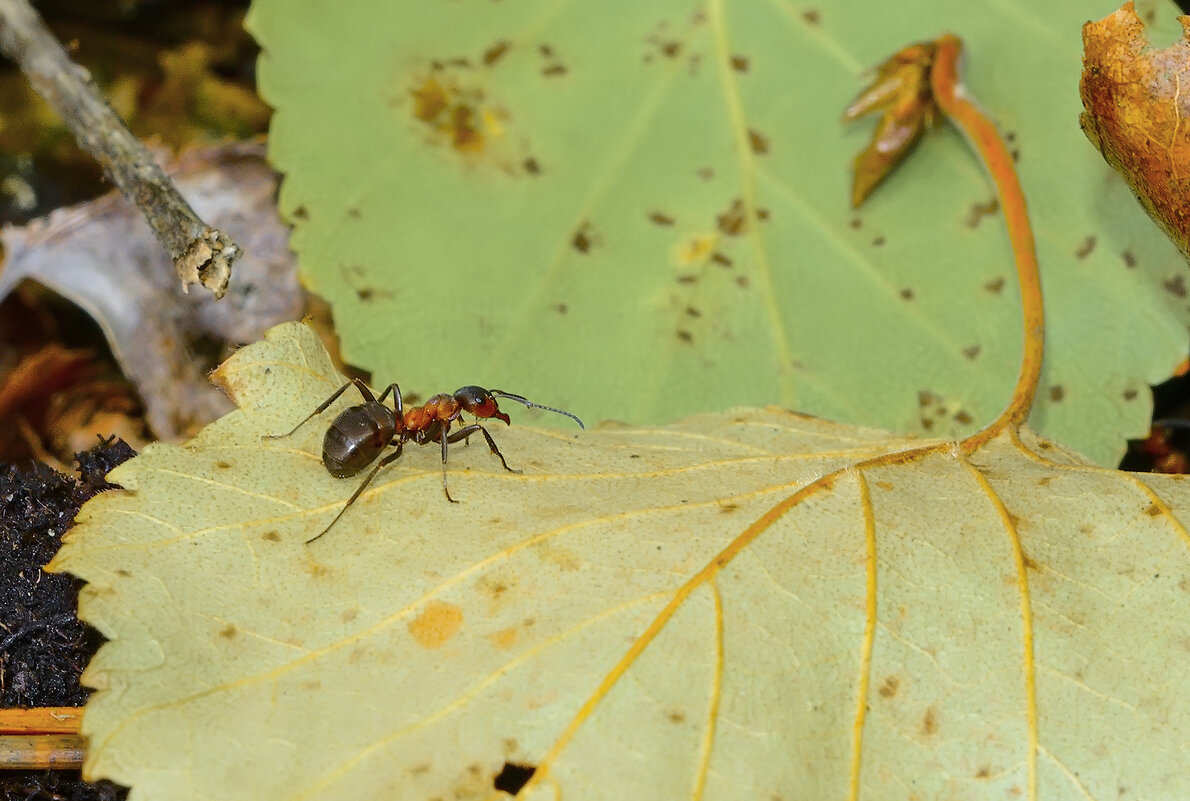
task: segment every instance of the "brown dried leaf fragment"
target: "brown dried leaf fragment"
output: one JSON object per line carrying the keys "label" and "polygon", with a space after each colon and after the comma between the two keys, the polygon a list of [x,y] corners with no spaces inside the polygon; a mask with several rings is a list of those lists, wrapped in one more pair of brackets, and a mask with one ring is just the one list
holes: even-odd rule
{"label": "brown dried leaf fragment", "polygon": [[1131,2],[1098,22],[1088,22],[1083,26],[1084,66],[1080,89],[1085,110],[1079,119],[1083,131],[1112,167],[1121,173],[1147,212],[1190,259],[1190,126],[1185,118],[1190,114],[1190,17],[1181,17],[1183,38],[1161,51],[1152,48]]}
{"label": "brown dried leaf fragment", "polygon": [[871,143],[855,158],[852,199],[853,207],[858,207],[911,150],[926,129],[933,126],[940,116],[931,94],[929,76],[936,48],[934,43],[926,42],[905,47],[878,67],[875,81],[844,110],[843,121],[849,122],[876,111],[883,111]]}

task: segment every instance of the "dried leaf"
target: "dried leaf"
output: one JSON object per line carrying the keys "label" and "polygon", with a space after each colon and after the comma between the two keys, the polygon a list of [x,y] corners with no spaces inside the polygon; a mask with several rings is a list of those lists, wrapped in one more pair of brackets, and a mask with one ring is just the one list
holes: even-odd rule
{"label": "dried leaf", "polygon": [[40,457],[43,453],[39,445],[50,431],[47,425],[48,399],[56,393],[87,378],[92,355],[90,351],[83,349],[67,349],[54,342],[25,357],[6,373],[0,376],[0,420],[5,422],[0,428],[0,463]]}
{"label": "dried leaf", "polygon": [[928,76],[935,46],[927,41],[904,48],[881,65],[873,82],[844,112],[843,120],[849,122],[876,111],[883,112],[871,143],[855,157],[853,172],[852,207],[859,207],[864,200],[904,158],[918,142],[923,132],[937,121],[939,113],[931,95]]}
{"label": "dried leaf", "polygon": [[1149,44],[1143,23],[1130,0],[1118,10],[1097,22],[1088,22],[1083,26],[1084,68],[1080,87],[1084,108],[1080,121],[1083,131],[1111,166],[1121,173],[1145,209],[1190,259],[1190,123],[1190,17],[1181,17],[1183,38],[1164,49],[1155,49]]}
{"label": "dried leaf", "polygon": [[[1119,795],[1161,801],[1190,799],[1190,774],[1181,767],[1190,748],[1190,592],[1189,483],[1178,476],[1134,475],[1096,468],[1027,432],[999,437],[969,458],[943,442],[900,437],[772,409],[738,409],[648,430],[611,425],[583,433],[536,429],[517,420],[492,432],[519,475],[506,473],[484,447],[455,448],[450,461],[454,505],[442,498],[437,448],[409,448],[321,541],[302,545],[336,514],[356,482],[332,478],[318,461],[322,430],[311,424],[286,441],[260,440],[292,426],[342,382],[309,329],[290,323],[238,353],[217,373],[241,407],[184,447],[152,446],[109,477],[129,491],[104,493],[86,506],[53,567],[85,578],[79,612],[110,638],[87,669],[87,775],[129,783],[137,799],[495,799],[495,780],[509,763],[535,772],[522,797],[537,799],[924,799],[1085,801]],[[936,449],[919,461],[865,460],[924,446]]]}

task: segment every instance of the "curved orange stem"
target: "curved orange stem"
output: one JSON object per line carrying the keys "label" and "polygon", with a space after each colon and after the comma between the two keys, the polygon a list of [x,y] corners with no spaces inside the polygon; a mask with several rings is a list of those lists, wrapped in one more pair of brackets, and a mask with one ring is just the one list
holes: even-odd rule
{"label": "curved orange stem", "polygon": [[930,76],[932,94],[940,109],[964,134],[984,163],[997,189],[1006,227],[1015,258],[1021,297],[1024,334],[1020,370],[1010,403],[998,417],[982,430],[961,442],[963,452],[973,452],[1007,428],[1018,428],[1029,416],[1040,379],[1044,346],[1044,310],[1035,243],[1024,196],[1011,155],[992,123],[967,96],[958,77],[958,66],[962,45],[961,40],[951,34],[939,38]]}
{"label": "curved orange stem", "polygon": [[957,74],[963,44],[956,36],[946,34],[936,41],[908,46],[880,66],[875,82],[844,111],[845,122],[876,111],[884,112],[871,145],[856,157],[852,201],[857,206],[905,157],[936,118],[945,117],[958,127],[983,161],[995,185],[1016,262],[1021,298],[1024,328],[1023,352],[1019,376],[1007,408],[987,427],[960,442],[963,452],[971,453],[1006,429],[1019,427],[1029,416],[1040,378],[1044,340],[1044,316],[1036,250],[1025,201],[1012,158],[992,123],[968,97]]}

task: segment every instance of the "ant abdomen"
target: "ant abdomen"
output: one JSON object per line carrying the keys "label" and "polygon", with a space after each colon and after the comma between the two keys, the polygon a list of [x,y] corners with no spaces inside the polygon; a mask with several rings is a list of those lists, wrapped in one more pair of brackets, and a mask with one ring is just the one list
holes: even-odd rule
{"label": "ant abdomen", "polygon": [[360,472],[374,461],[379,454],[391,441],[396,433],[397,426],[393,412],[379,402],[369,402],[346,409],[338,415],[327,430],[323,443],[322,459],[327,471],[336,478],[349,477]]}

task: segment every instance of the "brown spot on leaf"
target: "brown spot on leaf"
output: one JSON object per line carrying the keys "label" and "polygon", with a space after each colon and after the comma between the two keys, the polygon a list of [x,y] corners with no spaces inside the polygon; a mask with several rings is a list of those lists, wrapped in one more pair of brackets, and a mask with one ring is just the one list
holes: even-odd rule
{"label": "brown spot on leaf", "polygon": [[1055,477],[1051,475],[1052,476],[1045,476],[1038,480],[1037,484],[1042,487],[1047,486],[1055,480]]}
{"label": "brown spot on leaf", "polygon": [[577,230],[572,239],[572,247],[581,253],[585,254],[589,252],[593,244],[592,235],[592,230],[589,222],[584,222],[581,227]]}
{"label": "brown spot on leaf", "polygon": [[[464,89],[456,83],[446,78],[441,81],[433,73],[409,91],[413,99],[413,116],[435,132],[437,138],[459,152],[478,153],[485,148],[486,138],[480,126],[480,106],[484,98],[482,89]],[[497,109],[487,106],[482,113],[495,117],[507,115]]]}
{"label": "brown spot on leaf", "polygon": [[468,152],[476,152],[482,150],[484,143],[484,137],[477,127],[475,109],[466,105],[458,105],[451,109],[448,115],[449,121],[444,127],[450,138],[452,146],[459,151]]}
{"label": "brown spot on leaf", "polygon": [[309,213],[305,206],[298,206],[289,214],[294,220],[304,221],[309,219]]}
{"label": "brown spot on leaf", "polygon": [[759,221],[764,222],[769,220],[771,215],[769,209],[765,207],[758,207],[756,210],[756,216]]}
{"label": "brown spot on leaf", "polygon": [[418,644],[425,648],[432,649],[440,647],[456,635],[464,622],[462,608],[454,604],[434,600],[426,603],[422,611],[412,620],[407,625],[408,630]]}
{"label": "brown spot on leaf", "polygon": [[685,314],[690,317],[694,318],[698,318],[702,316],[700,311],[696,308],[692,306],[687,306],[685,309]]}
{"label": "brown spot on leaf", "polygon": [[262,534],[262,539],[266,541],[273,542],[280,542],[282,538],[279,533],[275,530],[271,530]]}
{"label": "brown spot on leaf", "polygon": [[962,354],[969,360],[975,360],[981,352],[981,346],[977,344],[963,349]]}
{"label": "brown spot on leaf", "polygon": [[747,288],[750,284],[748,277],[744,275],[738,275],[735,280],[736,285],[740,288]]}
{"label": "brown spot on leaf", "polygon": [[1040,565],[1036,562],[1026,553],[1022,552],[1022,563],[1026,570],[1037,572],[1040,568]]}
{"label": "brown spot on leaf", "polygon": [[848,224],[851,229],[857,230],[861,228],[863,224],[862,219],[857,216],[850,219]]}
{"label": "brown spot on leaf", "polygon": [[1178,298],[1182,298],[1186,297],[1187,293],[1185,278],[1181,275],[1177,275],[1163,283],[1165,289]]}
{"label": "brown spot on leaf", "polygon": [[215,467],[219,469],[228,469],[232,467],[232,464],[226,461],[220,460],[215,462]]}
{"label": "brown spot on leaf", "polygon": [[678,339],[686,343],[692,343],[693,339],[693,334],[687,330],[679,329],[676,332]]}
{"label": "brown spot on leaf", "polygon": [[1153,517],[1159,516],[1162,514],[1162,510],[1158,504],[1154,502],[1149,504],[1144,510],[1146,515]]}
{"label": "brown spot on leaf", "polygon": [[714,176],[714,172],[712,168],[708,167],[702,167],[695,171],[696,175],[701,179],[705,181],[710,181]]}
{"label": "brown spot on leaf", "polygon": [[690,274],[685,274],[677,276],[676,281],[682,284],[693,284],[697,282],[697,276]]}
{"label": "brown spot on leaf", "polygon": [[357,207],[354,206],[347,209],[347,217],[354,219],[360,219],[363,215],[361,210]]}
{"label": "brown spot on leaf", "polygon": [[882,682],[877,691],[882,698],[891,698],[895,697],[898,691],[900,682],[898,677],[894,676],[889,676]]}
{"label": "brown spot on leaf", "polygon": [[431,76],[420,85],[409,91],[414,100],[413,116],[424,123],[434,123],[450,105],[450,100],[447,91],[437,79]]}
{"label": "brown spot on leaf", "polygon": [[817,9],[810,9],[802,13],[803,20],[808,24],[816,26],[820,24],[821,20],[821,12]]}
{"label": "brown spot on leaf", "polygon": [[1121,253],[1121,257],[1126,267],[1130,269],[1135,268],[1137,263],[1135,255],[1129,250],[1125,250]]}
{"label": "brown spot on leaf", "polygon": [[218,632],[218,636],[225,639],[234,639],[237,635],[237,630],[235,626],[231,624],[228,624]]}
{"label": "brown spot on leaf", "polygon": [[1080,245],[1075,252],[1076,257],[1080,260],[1084,259],[1094,251],[1096,244],[1096,236],[1088,236]]}
{"label": "brown spot on leaf", "polygon": [[1052,385],[1049,390],[1049,399],[1054,402],[1059,402],[1064,399],[1065,391],[1061,385]]}
{"label": "brown spot on leaf", "polygon": [[899,292],[899,296],[904,300],[908,301],[912,300],[915,296],[914,291],[910,288],[904,288]]}
{"label": "brown spot on leaf", "polygon": [[649,220],[655,224],[661,226],[671,226],[675,224],[675,219],[659,211],[654,211],[649,216]]}
{"label": "brown spot on leaf", "polygon": [[994,294],[1000,294],[1004,286],[1006,280],[1002,277],[997,277],[984,285],[984,289]]}
{"label": "brown spot on leaf", "polygon": [[666,713],[666,717],[668,721],[676,725],[679,724],[684,723],[686,718],[684,713],[680,710],[671,710]]}
{"label": "brown spot on leaf", "polygon": [[675,58],[680,54],[682,47],[680,42],[674,41],[661,43],[660,48],[661,53],[668,58]]}
{"label": "brown spot on leaf", "polygon": [[548,77],[557,77],[567,74],[568,70],[566,66],[560,63],[555,63],[546,66],[541,71],[541,75]]}
{"label": "brown spot on leaf", "polygon": [[970,425],[973,421],[972,417],[966,410],[960,410],[954,414],[954,419],[959,423],[963,425]]}
{"label": "brown spot on leaf", "polygon": [[114,572],[119,576],[126,578],[130,578],[132,575],[132,573],[126,569],[122,568],[116,568]]}
{"label": "brown spot on leaf", "polygon": [[510,46],[509,42],[505,40],[500,40],[483,52],[482,59],[482,63],[486,66],[492,66],[507,52]]}
{"label": "brown spot on leaf", "polygon": [[923,717],[921,727],[921,733],[928,736],[933,734],[937,731],[938,727],[935,708],[931,706],[927,708]]}
{"label": "brown spot on leaf", "polygon": [[759,155],[763,155],[769,153],[769,140],[765,136],[755,129],[749,129],[748,134],[750,147],[753,153]]}
{"label": "brown spot on leaf", "polygon": [[749,60],[746,56],[734,55],[730,57],[730,62],[733,69],[738,72],[747,72],[749,68]]}
{"label": "brown spot on leaf", "polygon": [[986,766],[981,766],[977,771],[974,778],[981,779],[985,779],[990,777],[991,773],[990,768]]}
{"label": "brown spot on leaf", "polygon": [[358,616],[359,610],[354,608],[343,610],[339,617],[342,623],[349,623],[355,620]]}
{"label": "brown spot on leaf", "polygon": [[879,480],[874,483],[877,487],[887,491],[890,491],[894,489],[894,486],[891,482],[883,480]]}
{"label": "brown spot on leaf", "polygon": [[730,513],[736,511],[740,507],[736,503],[729,501],[719,501],[719,511],[722,513]]}
{"label": "brown spot on leaf", "polygon": [[728,209],[716,217],[718,230],[728,236],[736,236],[744,231],[746,224],[745,209],[742,199],[736,198]]}
{"label": "brown spot on leaf", "polygon": [[1135,399],[1138,394],[1137,390],[1133,389],[1126,389],[1123,393],[1123,399],[1126,401],[1130,401]]}
{"label": "brown spot on leaf", "polygon": [[528,157],[522,162],[522,166],[525,172],[532,175],[539,175],[541,172],[541,168],[539,163],[534,157]]}
{"label": "brown spot on leaf", "polygon": [[567,314],[568,310],[568,305],[564,303],[558,303],[553,307],[556,312],[561,315]]}
{"label": "brown spot on leaf", "polygon": [[734,261],[721,252],[715,251],[710,256],[711,261],[725,268],[729,268],[733,266]]}
{"label": "brown spot on leaf", "polygon": [[873,239],[871,245],[878,247],[885,245],[886,240],[884,236],[878,236]]}
{"label": "brown spot on leaf", "polygon": [[995,197],[983,203],[973,203],[969,209],[968,215],[966,221],[966,226],[973,229],[978,226],[984,217],[989,216],[997,212],[999,208],[999,202]]}

